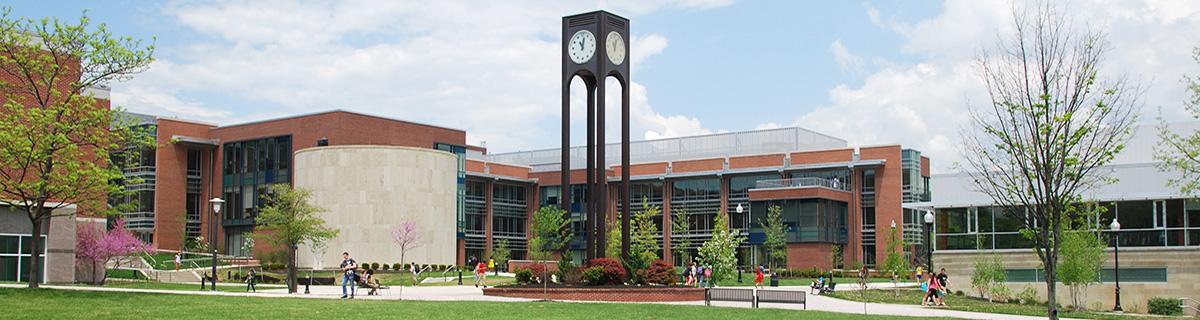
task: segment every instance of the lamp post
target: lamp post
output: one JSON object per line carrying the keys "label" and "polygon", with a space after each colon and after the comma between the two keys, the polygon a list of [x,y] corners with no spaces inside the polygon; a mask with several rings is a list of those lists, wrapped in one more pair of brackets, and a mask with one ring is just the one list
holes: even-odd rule
{"label": "lamp post", "polygon": [[925,223],[926,253],[926,262],[929,272],[933,272],[933,266],[932,262],[931,253],[933,249],[933,244],[931,236],[932,234],[932,226],[935,218],[932,211],[927,211],[923,217]]}
{"label": "lamp post", "polygon": [[218,197],[209,200],[213,213],[210,217],[210,248],[212,256],[211,263],[212,272],[210,277],[212,286],[211,290],[216,291],[217,282],[216,278],[217,272],[217,246],[216,217],[219,215],[222,205],[225,201]]}
{"label": "lamp post", "polygon": [[1114,218],[1110,224],[1110,228],[1113,232],[1114,236],[1114,267],[1115,289],[1115,305],[1113,309],[1114,312],[1123,312],[1120,300],[1119,265],[1119,239],[1120,223]]}

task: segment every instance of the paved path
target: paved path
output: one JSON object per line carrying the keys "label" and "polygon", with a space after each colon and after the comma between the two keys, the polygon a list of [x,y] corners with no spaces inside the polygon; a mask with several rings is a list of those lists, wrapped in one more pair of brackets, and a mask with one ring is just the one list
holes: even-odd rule
{"label": "paved path", "polygon": [[[383,291],[379,296],[366,296],[366,290],[359,289],[356,300],[396,300],[447,301],[486,301],[509,302],[534,301],[530,299],[484,296],[481,289],[470,286],[424,286],[420,287],[391,288]],[[137,292],[228,296],[244,296],[285,298],[340,299],[342,289],[337,286],[311,286],[311,294],[287,294],[286,289],[276,288],[266,288],[255,293],[200,291],[188,291],[141,289],[111,288],[79,286],[42,285],[43,288],[71,290],[121,292]],[[907,305],[869,303],[865,305],[865,313],[873,315],[890,315],[920,317],[948,317],[953,318],[1006,320],[1043,319],[1038,317],[970,312]],[[864,314],[863,303],[817,295],[809,295],[807,310],[815,310],[842,313]],[[763,303],[759,307],[800,310],[805,307],[798,305]],[[712,302],[716,306],[750,308],[750,303],[721,302]],[[807,291],[808,287],[778,287],[773,289]],[[694,302],[677,302],[661,304],[689,305],[703,305],[702,301]],[[3,288],[24,288],[19,284],[0,284]]]}

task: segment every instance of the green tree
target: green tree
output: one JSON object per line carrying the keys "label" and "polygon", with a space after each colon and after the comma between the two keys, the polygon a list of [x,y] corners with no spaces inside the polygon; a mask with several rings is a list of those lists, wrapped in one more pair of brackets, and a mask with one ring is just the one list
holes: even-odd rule
{"label": "green tree", "polygon": [[844,259],[842,245],[833,245],[831,249],[831,264],[832,268],[843,268],[844,263],[843,259]]}
{"label": "green tree", "polygon": [[296,275],[296,250],[298,245],[303,242],[322,242],[338,235],[339,231],[325,226],[325,221],[317,215],[326,210],[313,204],[311,191],[303,188],[293,188],[286,184],[274,184],[269,187],[269,194],[265,196],[265,204],[256,218],[257,227],[252,236],[266,241],[274,246],[281,246],[286,247],[287,257],[287,281],[289,293],[295,293],[297,288]]}
{"label": "green tree", "polygon": [[687,235],[691,228],[691,224],[688,219],[685,209],[674,209],[672,213],[671,222],[671,245],[672,252],[675,256],[680,258],[684,266],[688,266],[691,260],[690,254],[691,240]]}
{"label": "green tree", "polygon": [[1007,275],[1002,257],[996,254],[985,254],[981,252],[974,257],[971,281],[972,287],[976,289],[980,298],[986,298],[991,302],[994,298],[998,298],[1003,301],[1006,290]]}
{"label": "green tree", "polygon": [[700,246],[699,251],[699,257],[702,263],[712,267],[712,277],[710,284],[718,283],[735,277],[738,260],[736,256],[736,250],[745,239],[737,231],[730,228],[728,224],[726,214],[719,211],[714,220],[714,228],[712,232],[712,238]]}
{"label": "green tree", "polygon": [[642,210],[634,212],[631,223],[632,235],[631,233],[630,254],[629,261],[625,262],[627,268],[634,277],[636,282],[644,282],[643,275],[645,270],[649,268],[653,261],[659,259],[662,250],[656,239],[659,231],[657,226],[653,221],[653,216],[660,214],[660,209],[656,206],[650,206],[647,201],[643,201]]}
{"label": "green tree", "polygon": [[[1061,282],[1069,288],[1073,306],[1077,309],[1084,308],[1080,297],[1088,285],[1099,283],[1099,275],[1106,258],[1106,246],[1100,233],[1091,225],[1082,220],[1072,221],[1062,236],[1060,252],[1063,257],[1059,260],[1058,271]],[[1095,210],[1104,210],[1103,206],[1083,206]]]}
{"label": "green tree", "polygon": [[784,262],[785,265],[787,259],[786,238],[786,230],[787,226],[783,223],[782,216],[782,208],[778,205],[771,205],[768,209],[767,216],[765,221],[760,220],[759,223],[765,234],[764,248],[768,251],[768,264],[771,269],[775,269],[778,262]]}
{"label": "green tree", "polygon": [[491,253],[491,258],[494,259],[496,264],[502,266],[507,266],[507,263],[511,257],[511,251],[509,247],[509,241],[506,239],[499,239],[495,244],[495,246]]}
{"label": "green tree", "polygon": [[532,227],[533,233],[529,243],[530,255],[536,260],[546,261],[552,258],[554,253],[558,253],[563,254],[573,236],[573,234],[569,226],[570,222],[566,212],[556,206],[543,206],[535,213]]}
{"label": "green tree", "polygon": [[[5,7],[0,10],[0,94],[3,100],[0,109],[0,206],[10,206],[25,212],[32,230],[42,230],[51,217],[72,214],[59,209],[72,205],[93,213],[110,214],[121,211],[122,206],[106,207],[108,198],[129,195],[120,182],[125,178],[120,168],[134,158],[129,150],[153,146],[143,131],[130,127],[131,122],[118,108],[110,109],[100,104],[89,90],[127,79],[144,70],[152,60],[154,45],[143,45],[140,40],[112,35],[105,24],[93,25],[85,12],[77,22],[60,21],[56,18],[33,19],[13,17],[11,8]],[[28,279],[38,279],[37,270],[42,270],[42,242],[33,241],[30,250]],[[40,281],[28,281],[28,287],[37,288]]]}
{"label": "green tree", "polygon": [[[1155,149],[1154,158],[1159,169],[1165,171],[1177,171],[1179,175],[1168,179],[1168,185],[1177,188],[1184,194],[1195,196],[1200,189],[1200,131],[1195,131],[1185,136],[1169,130],[1165,121],[1160,117],[1159,121],[1158,132],[1160,143]],[[1190,96],[1185,102],[1185,106],[1194,119],[1200,119],[1200,77],[1184,76]],[[1193,49],[1193,59],[1200,64],[1200,47]]]}
{"label": "green tree", "polygon": [[606,221],[606,229],[608,232],[606,240],[608,245],[605,246],[605,256],[620,261],[621,259],[621,249],[620,244],[622,240],[621,222],[621,213],[618,211],[614,220]]}
{"label": "green tree", "polygon": [[1101,77],[1104,58],[1110,47],[1105,40],[1103,32],[1089,31],[1078,33],[1071,29],[1070,17],[1055,9],[1058,4],[1046,2],[1029,11],[1014,6],[1012,36],[1001,40],[994,49],[981,51],[979,64],[991,103],[969,110],[973,126],[964,130],[963,144],[964,165],[975,189],[985,194],[998,206],[1017,209],[1003,212],[1022,222],[1036,254],[1045,268],[1047,295],[1047,316],[1056,320],[1057,269],[1064,224],[1069,208],[1080,203],[1080,195],[1083,191],[1114,181],[1103,168],[1115,158],[1131,135],[1141,104],[1142,88],[1132,85],[1123,75],[1112,78]]}
{"label": "green tree", "polygon": [[[910,262],[905,257],[904,242],[893,222],[887,240],[887,255],[881,266],[883,271],[891,273],[894,284],[898,283],[898,276],[908,274],[912,268]],[[896,296],[899,296],[898,291],[895,291]]]}

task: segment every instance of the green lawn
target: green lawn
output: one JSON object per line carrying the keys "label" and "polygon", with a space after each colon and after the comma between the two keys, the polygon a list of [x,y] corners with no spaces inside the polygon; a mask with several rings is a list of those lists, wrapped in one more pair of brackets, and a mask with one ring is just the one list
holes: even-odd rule
{"label": "green lawn", "polygon": [[[1028,305],[994,302],[971,297],[950,295],[946,301],[947,305],[946,309],[965,311],[993,313],[1036,316],[1044,316],[1046,312],[1045,304]],[[919,305],[924,292],[914,289],[899,289],[900,297],[896,297],[893,290],[884,289],[866,291],[866,301],[877,303],[906,304]],[[1138,317],[1126,315],[1123,316],[1089,312],[1060,312],[1060,317],[1069,318],[1100,319],[1130,319]],[[855,301],[862,301],[862,293],[858,291],[837,291],[827,295],[832,297]]]}
{"label": "green lawn", "polygon": [[782,319],[796,320],[836,318],[840,320],[871,319],[907,319],[898,317],[885,317],[774,309],[753,309],[647,304],[537,302],[452,302],[351,300],[206,296],[160,294],[70,291],[42,289],[37,290],[0,288],[0,310],[5,310],[5,319],[181,319],[449,319],[484,319],[491,320],[514,319],[600,319],[609,320],[618,315],[623,319],[752,319],[759,320]]}

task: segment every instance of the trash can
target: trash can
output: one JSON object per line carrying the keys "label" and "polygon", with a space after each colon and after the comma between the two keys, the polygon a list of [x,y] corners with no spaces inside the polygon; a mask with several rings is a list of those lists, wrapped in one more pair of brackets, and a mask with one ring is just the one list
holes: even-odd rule
{"label": "trash can", "polygon": [[770,282],[770,286],[773,287],[778,287],[779,285],[779,280],[777,276],[777,274],[773,273],[771,275]]}

